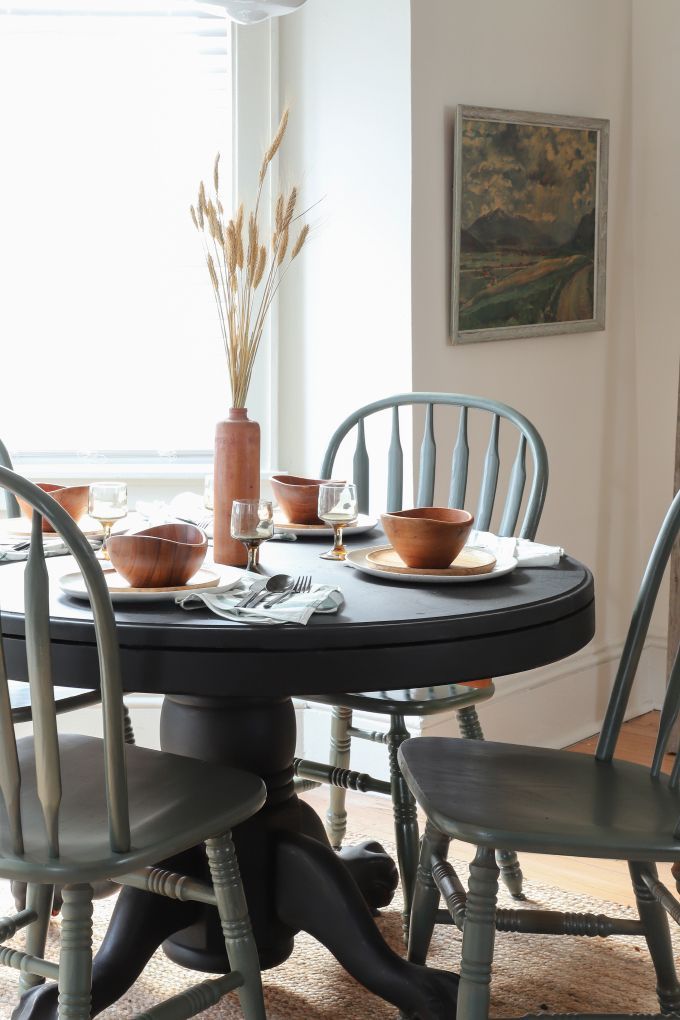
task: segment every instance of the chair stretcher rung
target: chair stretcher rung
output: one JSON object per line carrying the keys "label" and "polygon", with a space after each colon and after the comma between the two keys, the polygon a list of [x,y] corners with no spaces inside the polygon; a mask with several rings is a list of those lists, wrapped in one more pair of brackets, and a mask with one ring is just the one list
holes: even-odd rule
{"label": "chair stretcher rung", "polygon": [[375,792],[390,795],[391,787],[389,782],[378,780],[367,774],[335,767],[328,764],[294,758],[294,773],[296,777],[345,789],[361,792]]}
{"label": "chair stretcher rung", "polygon": [[388,733],[384,731],[371,731],[351,726],[348,731],[349,735],[354,738],[361,739],[377,743],[386,744],[388,740]]}
{"label": "chair stretcher rung", "polygon": [[200,902],[214,906],[218,905],[213,887],[184,875],[172,872],[162,868],[148,866],[119,877],[116,881],[119,885],[129,886],[177,900]]}
{"label": "chair stretcher rung", "polygon": [[680,924],[680,903],[660,880],[643,870],[641,877],[652,894],[676,922]]}
{"label": "chair stretcher rung", "polygon": [[0,946],[0,965],[7,966],[25,973],[35,974],[56,981],[58,980],[59,968],[57,964],[22,952],[8,947]]}
{"label": "chair stretcher rung", "polygon": [[190,1020],[198,1014],[213,1005],[217,1004],[226,993],[243,985],[244,981],[239,972],[235,972],[200,983],[144,1012],[134,1016],[131,1020]]}

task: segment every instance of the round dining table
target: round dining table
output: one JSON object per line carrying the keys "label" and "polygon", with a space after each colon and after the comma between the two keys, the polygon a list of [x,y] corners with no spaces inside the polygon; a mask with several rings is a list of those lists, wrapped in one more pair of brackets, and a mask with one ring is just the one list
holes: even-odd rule
{"label": "round dining table", "polygon": [[[203,607],[189,611],[172,602],[115,604],[125,691],[163,694],[161,745],[164,750],[239,767],[260,775],[268,788],[265,808],[233,832],[263,969],[276,966],[291,954],[296,933],[304,929],[329,948],[346,970],[372,991],[420,1020],[444,1020],[456,995],[456,976],[410,964],[386,946],[371,913],[390,902],[398,879],[394,862],[377,842],[334,853],[314,808],[296,795],[293,780],[296,726],[293,697],[386,689],[404,689],[508,675],[538,667],[573,654],[593,637],[595,622],[593,577],[587,567],[565,554],[555,567],[519,568],[506,575],[470,583],[424,584],[372,576],[318,556],[328,547],[328,538],[269,543],[260,551],[263,571],[312,576],[315,583],[340,587],[346,600],[337,614],[314,614],[306,626],[226,621]],[[127,887],[120,894],[93,972],[93,1014],[118,999],[135,979],[158,944],[176,963],[217,974],[228,969],[217,913],[209,906],[171,901]],[[97,653],[89,604],[63,595],[56,579],[74,566],[66,557],[47,560],[51,578],[50,626],[55,684],[81,688],[98,686]],[[11,563],[0,568],[0,625],[10,677],[26,679],[23,602],[23,564]],[[14,1016],[19,1020],[54,1020],[54,990],[42,985],[28,993]],[[204,878],[204,856],[199,849],[165,865]],[[348,549],[380,544],[378,532],[353,537],[347,532]]]}

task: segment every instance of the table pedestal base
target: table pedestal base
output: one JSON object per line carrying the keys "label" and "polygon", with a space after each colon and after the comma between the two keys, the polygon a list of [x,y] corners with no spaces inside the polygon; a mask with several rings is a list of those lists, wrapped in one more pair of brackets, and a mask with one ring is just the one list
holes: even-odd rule
{"label": "table pedestal base", "polygon": [[[458,977],[409,963],[390,950],[377,929],[369,909],[389,904],[398,880],[394,863],[377,843],[365,844],[341,857],[330,848],[319,816],[294,794],[292,765],[296,735],[294,709],[290,699],[231,699],[175,697],[164,700],[160,737],[165,750],[244,768],[263,777],[268,791],[267,802],[259,813],[233,831],[251,918],[263,968],[274,967],[291,955],[295,933],[304,929],[331,951],[347,971],[370,990],[419,1020],[444,1020],[453,1014]],[[228,966],[216,911],[202,905],[181,903],[127,887],[119,896],[105,940],[96,958],[93,973],[93,1016],[122,996],[143,969],[149,958],[161,942],[169,958],[193,969],[224,973]],[[13,1020],[56,1020],[56,989],[45,986],[30,990],[13,1015]],[[208,874],[203,848],[195,848],[163,865],[204,879]]]}

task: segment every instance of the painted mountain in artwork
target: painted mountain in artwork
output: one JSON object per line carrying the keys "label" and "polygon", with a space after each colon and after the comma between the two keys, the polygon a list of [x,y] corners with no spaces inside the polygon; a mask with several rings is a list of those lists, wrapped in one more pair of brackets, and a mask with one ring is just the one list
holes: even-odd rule
{"label": "painted mountain in artwork", "polygon": [[562,246],[560,250],[566,252],[580,252],[592,255],[595,245],[595,209],[583,215],[572,237]]}
{"label": "painted mountain in artwork", "polygon": [[[527,252],[544,252],[554,250],[560,245],[552,230],[550,233],[533,221],[521,215],[512,215],[498,208],[478,218],[465,232],[483,250],[512,249]],[[465,245],[465,238],[461,237],[461,249],[467,251],[475,250]]]}

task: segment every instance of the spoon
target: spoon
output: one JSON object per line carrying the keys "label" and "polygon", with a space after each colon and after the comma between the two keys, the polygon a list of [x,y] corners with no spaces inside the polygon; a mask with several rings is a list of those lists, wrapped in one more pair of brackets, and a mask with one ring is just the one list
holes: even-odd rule
{"label": "spoon", "polygon": [[266,582],[263,586],[258,586],[257,591],[246,600],[239,608],[251,608],[270,594],[282,594],[292,587],[293,583],[293,579],[290,575],[284,574],[277,574],[268,578]]}

